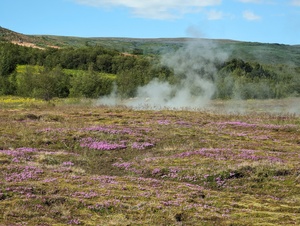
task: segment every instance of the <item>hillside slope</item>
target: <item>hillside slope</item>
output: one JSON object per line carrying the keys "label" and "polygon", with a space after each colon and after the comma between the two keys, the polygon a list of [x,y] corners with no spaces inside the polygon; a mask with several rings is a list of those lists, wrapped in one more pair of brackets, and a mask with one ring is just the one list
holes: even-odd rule
{"label": "hillside slope", "polygon": [[53,48],[57,48],[60,46],[55,45],[51,42],[49,42],[40,37],[31,35],[27,35],[12,31],[8,29],[4,28],[0,26],[0,41],[7,41],[18,45],[30,47],[34,48],[38,48],[43,49],[49,47]]}
{"label": "hillside slope", "polygon": [[175,51],[188,44],[201,41],[202,45],[212,45],[229,54],[230,58],[239,58],[245,61],[254,61],[263,64],[283,64],[296,66],[300,66],[300,45],[289,45],[273,43],[244,42],[240,41],[216,39],[175,38],[162,38],[150,39],[106,37],[107,38],[93,37],[89,38],[45,35],[25,35],[0,27],[0,40],[12,42],[21,45],[28,44],[28,46],[41,48],[50,47],[73,47],[75,48],[87,46],[94,46],[98,45],[118,50],[119,51],[132,53],[136,52],[147,55],[152,54],[157,55]]}
{"label": "hillside slope", "polygon": [[265,64],[281,64],[300,65],[300,45],[287,45],[275,43],[242,42],[242,41],[216,39],[175,38],[140,39],[136,38],[85,38],[75,37],[53,36],[46,35],[44,36],[36,36],[46,40],[49,42],[66,46],[78,47],[99,45],[125,52],[133,52],[137,50],[142,52],[144,54],[162,54],[175,51],[184,46],[191,43],[200,42],[205,45],[212,45],[221,49],[219,50],[228,52],[231,58],[240,58],[246,61],[256,61]]}

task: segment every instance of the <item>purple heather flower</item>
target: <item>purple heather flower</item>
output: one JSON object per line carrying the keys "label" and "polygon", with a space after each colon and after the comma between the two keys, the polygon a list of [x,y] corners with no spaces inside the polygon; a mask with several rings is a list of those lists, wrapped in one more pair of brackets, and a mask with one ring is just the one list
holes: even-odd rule
{"label": "purple heather flower", "polygon": [[72,196],[72,197],[76,197],[88,199],[93,198],[98,196],[99,195],[95,192],[91,192],[93,191],[89,192],[75,192]]}
{"label": "purple heather flower", "polygon": [[128,169],[132,166],[132,163],[130,162],[125,162],[119,163],[117,162],[113,164],[112,165],[119,168],[123,168],[127,170]]}
{"label": "purple heather flower", "polygon": [[127,146],[122,142],[121,144],[113,143],[109,143],[105,141],[95,141],[94,139],[90,138],[85,138],[87,139],[83,139],[80,145],[82,147],[87,147],[91,149],[102,150],[108,150],[125,149]]}
{"label": "purple heather flower", "polygon": [[205,179],[209,177],[209,174],[206,174],[203,176]]}
{"label": "purple heather flower", "polygon": [[150,148],[154,146],[154,144],[147,142],[140,143],[136,142],[135,141],[132,145],[133,150],[134,149],[143,150],[147,148]]}
{"label": "purple heather flower", "polygon": [[158,124],[163,125],[169,125],[170,123],[170,121],[168,120],[158,120],[158,122],[157,120]]}
{"label": "purple heather flower", "polygon": [[63,162],[62,165],[65,166],[73,166],[75,164],[69,161],[67,162]]}
{"label": "purple heather flower", "polygon": [[152,170],[152,174],[154,175],[160,173],[162,171],[158,168],[156,168]]}
{"label": "purple heather flower", "polygon": [[57,180],[57,178],[46,178],[48,179],[44,179],[43,182],[45,183],[49,183],[53,182]]}
{"label": "purple heather flower", "polygon": [[40,169],[34,166],[25,166],[21,172],[17,173],[15,173],[7,174],[5,179],[9,182],[18,182],[30,179],[35,179],[37,178],[39,174],[43,173],[43,170]]}
{"label": "purple heather flower", "polygon": [[73,219],[69,221],[68,224],[74,225],[78,225],[81,224],[80,220],[78,219]]}

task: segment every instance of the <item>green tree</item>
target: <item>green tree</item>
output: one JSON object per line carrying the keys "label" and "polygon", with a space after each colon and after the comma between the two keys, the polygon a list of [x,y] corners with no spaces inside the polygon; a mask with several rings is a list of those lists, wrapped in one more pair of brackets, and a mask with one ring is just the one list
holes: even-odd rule
{"label": "green tree", "polygon": [[5,45],[0,45],[0,76],[7,76],[13,72],[16,68],[17,64],[17,60],[16,56],[18,56],[18,52],[16,47],[14,45],[10,44],[3,44]]}
{"label": "green tree", "polygon": [[38,73],[33,67],[29,67],[29,66],[25,68],[25,71],[16,75],[16,91],[17,95],[25,97],[32,97],[32,91],[33,91],[35,87],[36,75],[34,74]]}
{"label": "green tree", "polygon": [[136,93],[137,87],[137,85],[134,77],[136,76],[132,70],[124,70],[118,74],[116,82],[117,84],[119,95],[123,98],[134,97]]}
{"label": "green tree", "polygon": [[87,72],[83,71],[72,76],[70,80],[70,96],[73,97],[99,98],[100,96],[107,95],[111,92],[113,84],[114,79],[111,78],[102,73],[97,73],[91,70]]}
{"label": "green tree", "polygon": [[63,98],[69,96],[69,88],[70,84],[69,77],[63,73],[62,69],[58,67],[51,69],[44,69],[43,71],[39,71],[35,70],[31,67],[27,67],[25,72],[18,74],[16,79],[17,89],[17,94],[21,96],[40,98],[48,101],[55,97]]}
{"label": "green tree", "polygon": [[112,73],[112,61],[113,57],[111,55],[105,54],[103,55],[99,55],[97,56],[96,65],[97,70],[103,72],[108,73]]}
{"label": "green tree", "polygon": [[297,95],[300,96],[300,73],[298,74],[299,73],[295,74],[294,75],[291,81],[291,86],[290,84],[291,89],[290,89],[292,93]]}

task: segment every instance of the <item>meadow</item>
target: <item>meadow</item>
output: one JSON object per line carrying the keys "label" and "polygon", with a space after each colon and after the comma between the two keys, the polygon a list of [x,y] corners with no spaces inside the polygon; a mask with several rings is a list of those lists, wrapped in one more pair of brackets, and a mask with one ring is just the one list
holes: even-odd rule
{"label": "meadow", "polygon": [[300,225],[300,114],[292,113],[265,112],[269,108],[275,109],[279,106],[289,106],[288,102],[295,104],[298,100],[266,100],[262,102],[242,101],[243,111],[235,112],[233,105],[225,106],[223,101],[215,101],[213,110],[183,109],[179,110],[155,109],[133,109],[122,106],[115,107],[95,106],[92,99],[55,99],[48,102],[30,98],[7,96],[0,99],[0,225]]}

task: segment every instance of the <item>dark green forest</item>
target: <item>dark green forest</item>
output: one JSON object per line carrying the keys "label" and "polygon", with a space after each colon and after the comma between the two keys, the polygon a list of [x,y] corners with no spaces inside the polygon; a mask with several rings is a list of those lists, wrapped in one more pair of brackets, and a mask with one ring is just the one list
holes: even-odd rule
{"label": "dark green forest", "polygon": [[[97,98],[110,94],[115,83],[117,87],[117,94],[122,98],[134,97],[138,87],[146,85],[154,79],[176,85],[184,75],[180,74],[170,66],[164,65],[159,54],[145,54],[141,49],[135,49],[129,54],[125,54],[117,50],[97,45],[92,46],[55,48],[40,49],[21,46],[2,41],[0,45],[0,95],[14,95],[38,98],[49,100],[56,97],[60,98],[75,97]],[[279,64],[272,63],[268,64],[259,61],[247,60],[235,56],[230,56],[223,62],[206,62],[217,69],[214,75],[204,77],[213,82],[217,88],[213,98],[218,99],[228,99],[232,98],[251,99],[283,98],[291,96],[300,96],[300,66],[296,64],[285,63]],[[203,64],[203,58],[193,59],[193,64]],[[198,69],[199,76],[206,72]],[[188,60],[183,56],[180,61]]]}

